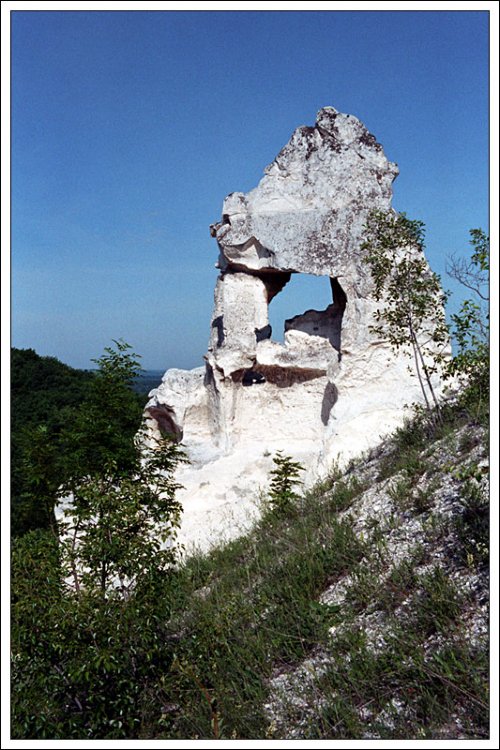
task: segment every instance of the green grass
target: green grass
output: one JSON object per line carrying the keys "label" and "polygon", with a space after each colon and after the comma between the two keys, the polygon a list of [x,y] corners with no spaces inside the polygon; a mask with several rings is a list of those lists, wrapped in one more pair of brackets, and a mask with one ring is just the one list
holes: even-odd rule
{"label": "green grass", "polygon": [[[421,645],[410,640],[404,631],[395,631],[383,653],[375,654],[363,643],[350,642],[349,647],[350,661],[339,658],[322,680],[322,691],[332,697],[323,710],[314,734],[318,738],[353,739],[371,731],[374,736],[387,739],[431,738],[436,736],[436,728],[447,724],[454,713],[466,716],[466,732],[478,736],[486,736],[485,713],[487,702],[485,686],[488,665],[486,659],[463,646],[440,649],[428,660]],[[474,682],[464,681],[470,671],[477,676]]]}
{"label": "green grass", "polygon": [[[411,559],[392,570],[390,577],[390,595],[383,593],[378,602],[372,590],[367,600],[356,580],[344,614],[344,623],[330,644],[331,665],[318,681],[313,690],[324,698],[316,711],[312,710],[304,722],[304,711],[290,706],[287,720],[291,726],[302,724],[302,737],[313,739],[354,739],[369,736],[388,739],[435,738],[444,726],[447,732],[454,732],[452,717],[459,715],[466,736],[487,736],[488,672],[488,659],[485,651],[476,651],[459,638],[430,652],[426,642],[429,637],[438,633],[450,635],[459,620],[461,601],[455,589],[441,568],[419,577],[413,572],[415,563],[421,559],[422,552],[417,549]],[[370,646],[366,634],[353,617],[370,602],[384,607],[387,617],[384,624],[385,647],[375,650]],[[397,617],[393,611],[405,599],[411,599],[405,615]],[[311,709],[315,706],[315,694],[310,695]]]}
{"label": "green grass", "polygon": [[[205,555],[189,558],[179,571],[169,630],[177,645],[173,671],[164,677],[162,688],[171,708],[152,732],[156,738],[287,738],[287,726],[273,726],[263,708],[269,698],[269,681],[277,671],[290,672],[319,648],[331,658],[331,665],[310,690],[311,714],[291,705],[287,710],[288,726],[300,727],[300,738],[355,739],[371,731],[375,737],[398,739],[436,737],[452,716],[460,714],[466,736],[484,736],[487,731],[487,661],[483,652],[474,652],[460,637],[460,614],[465,603],[444,569],[436,565],[420,575],[416,568],[430,561],[425,545],[415,546],[404,561],[387,569],[384,522],[368,518],[366,535],[355,536],[349,515],[342,515],[367,487],[351,470],[298,499],[287,518],[268,509],[251,533]],[[428,512],[437,484],[432,477],[416,495],[414,481],[436,470],[409,438],[408,461],[393,491],[404,507],[417,515]],[[373,651],[357,618],[379,612],[383,618],[385,648]],[[351,582],[342,605],[320,604],[321,592],[347,574]],[[425,642],[441,635],[447,645],[429,652]],[[438,534],[429,520],[429,542]]]}
{"label": "green grass", "polygon": [[[293,523],[268,512],[249,536],[239,539],[205,557],[190,558],[179,574],[182,580],[174,607],[181,614],[189,606],[188,617],[173,618],[170,627],[174,634],[177,627],[182,634],[177,649],[176,668],[167,680],[170,700],[180,708],[170,718],[170,725],[164,737],[215,737],[213,705],[216,705],[218,737],[257,737],[265,735],[266,723],[262,708],[266,698],[266,681],[276,666],[287,667],[298,662],[328,638],[328,630],[336,616],[335,610],[318,602],[321,592],[359,561],[364,553],[364,546],[355,536],[348,521],[339,521],[331,505],[346,504],[346,489],[343,484],[339,495],[333,490],[324,502],[309,502],[295,509]],[[196,590],[208,586],[206,596],[196,596]],[[349,492],[352,501],[355,491],[351,485]]]}

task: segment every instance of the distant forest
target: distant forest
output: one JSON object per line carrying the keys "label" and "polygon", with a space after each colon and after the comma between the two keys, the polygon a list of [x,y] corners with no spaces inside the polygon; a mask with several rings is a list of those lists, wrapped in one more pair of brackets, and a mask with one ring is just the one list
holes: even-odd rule
{"label": "distant forest", "polygon": [[[39,355],[32,349],[11,348],[11,527],[13,536],[18,536],[36,528],[43,528],[47,526],[46,510],[33,501],[33,494],[26,482],[26,466],[36,431],[42,429],[49,432],[56,451],[64,428],[72,422],[76,410],[89,396],[89,387],[95,376],[95,371],[72,368],[53,357]],[[134,385],[138,408],[145,405],[147,394],[160,380],[145,373]]]}

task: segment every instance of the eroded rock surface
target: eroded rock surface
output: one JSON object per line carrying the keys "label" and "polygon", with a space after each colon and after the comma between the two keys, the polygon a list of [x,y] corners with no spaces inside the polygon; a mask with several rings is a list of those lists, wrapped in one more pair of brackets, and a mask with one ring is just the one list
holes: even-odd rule
{"label": "eroded rock surface", "polygon": [[[409,360],[394,353],[368,330],[377,305],[371,296],[371,281],[361,250],[363,230],[369,211],[391,209],[392,183],[399,169],[385,157],[382,147],[358,119],[325,106],[318,114],[315,127],[299,127],[266,171],[258,186],[247,194],[233,192],[224,201],[221,221],[210,226],[219,248],[219,270],[205,367],[188,372],[168,370],[160,387],[151,393],[147,408],[151,429],[166,429],[183,442],[192,464],[179,470],[179,481],[186,487],[179,495],[185,509],[180,541],[206,546],[211,542],[243,531],[251,520],[260,491],[266,491],[273,453],[281,448],[306,465],[305,484],[313,482],[337,460],[341,462],[371,446],[403,420],[403,405],[421,400],[417,381],[408,368]],[[325,310],[297,311],[297,315],[286,321],[284,343],[273,342],[268,313],[269,305],[296,273],[323,276],[331,288],[332,302]]]}

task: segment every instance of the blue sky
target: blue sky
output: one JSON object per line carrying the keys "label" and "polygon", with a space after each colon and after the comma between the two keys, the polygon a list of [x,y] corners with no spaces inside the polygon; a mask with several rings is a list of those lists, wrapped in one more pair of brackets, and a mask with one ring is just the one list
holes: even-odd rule
{"label": "blue sky", "polygon": [[[446,256],[454,251],[467,252],[470,227],[488,228],[488,12],[423,12],[261,12],[19,12],[12,13],[12,345],[32,348],[78,367],[87,367],[113,339],[122,338],[131,343],[147,369],[200,366],[207,345],[218,249],[207,228],[219,219],[225,194],[252,189],[297,125],[314,124],[316,111],[325,104],[359,117],[383,145],[388,158],[398,163],[401,172],[394,185],[394,206],[427,225],[427,254],[433,269],[444,276]],[[300,276],[274,300],[269,311],[275,331],[283,317],[328,304],[328,287]]]}

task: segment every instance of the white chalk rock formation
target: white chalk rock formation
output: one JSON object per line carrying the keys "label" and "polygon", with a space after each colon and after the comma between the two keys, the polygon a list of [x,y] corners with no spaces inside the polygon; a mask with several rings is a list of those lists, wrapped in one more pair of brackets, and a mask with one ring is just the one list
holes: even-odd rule
{"label": "white chalk rock formation", "polygon": [[[185,447],[192,464],[179,470],[178,478],[185,488],[179,495],[185,509],[180,541],[206,548],[210,542],[232,537],[245,528],[255,514],[259,494],[267,490],[273,454],[280,448],[304,464],[306,486],[327,472],[333,461],[344,461],[373,445],[402,421],[404,405],[421,400],[417,379],[408,370],[409,359],[395,354],[368,330],[377,305],[371,296],[372,283],[361,252],[363,228],[370,211],[391,209],[392,185],[399,169],[385,157],[382,147],[358,119],[327,106],[319,111],[315,127],[299,127],[265,173],[258,186],[248,194],[232,193],[224,201],[221,223],[212,224],[211,233],[218,241],[220,274],[217,282],[206,366],[192,371],[168,370],[160,387],[152,392],[146,409],[152,431],[159,429],[175,434]],[[267,307],[295,273],[322,275],[331,288],[332,302],[325,310],[309,310],[285,322],[285,344],[272,341]]]}

